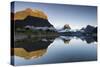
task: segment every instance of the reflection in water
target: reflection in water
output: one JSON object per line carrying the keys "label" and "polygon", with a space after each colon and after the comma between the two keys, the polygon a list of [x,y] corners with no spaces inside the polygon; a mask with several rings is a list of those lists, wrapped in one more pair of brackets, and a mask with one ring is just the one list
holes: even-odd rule
{"label": "reflection in water", "polygon": [[[95,37],[87,37],[83,36],[79,37],[63,36],[59,36],[61,37],[39,37],[27,38],[19,40],[17,40],[15,41],[14,48],[12,48],[12,60],[15,61],[15,66],[16,65],[34,64],[49,63],[64,62],[70,62],[83,60],[87,61],[85,60],[96,60],[96,48],[95,44],[93,44],[93,42],[97,42],[97,38]],[[84,46],[82,46],[84,44],[84,40],[87,44],[92,44],[93,45],[88,46],[88,45],[85,46],[85,49]],[[64,44],[67,44],[72,45],[71,47],[69,46],[64,46]],[[79,44],[80,45],[75,45],[75,44]],[[72,39],[76,39],[75,41]],[[25,60],[29,60],[29,62],[27,61]],[[23,57],[24,59],[24,60],[22,59]],[[50,46],[49,48],[47,47]],[[12,62],[13,63],[14,65],[14,62]],[[80,47],[84,47],[82,48]],[[13,52],[14,50],[14,54]],[[17,57],[14,57],[15,56]],[[18,59],[19,58],[21,59]],[[17,60],[14,60],[15,59]],[[21,63],[18,63],[19,62]]]}
{"label": "reflection in water", "polygon": [[14,50],[14,55],[25,58],[26,59],[38,58],[42,56],[46,53],[46,49],[37,50],[29,52],[22,48],[15,48],[11,50]]}
{"label": "reflection in water", "polygon": [[62,39],[65,44],[69,44],[71,39],[71,37],[60,36],[59,39],[60,37],[61,41]]}
{"label": "reflection in water", "polygon": [[97,37],[80,37],[81,40],[85,41],[89,44],[95,42],[97,42]]}
{"label": "reflection in water", "polygon": [[14,51],[14,55],[12,52],[12,55],[21,56],[19,57],[24,57],[26,59],[37,58],[43,56],[45,54],[48,47],[54,40],[56,38],[52,37],[48,37],[44,38],[38,37],[39,38],[33,37],[35,38],[28,38],[20,40],[15,41],[15,44],[13,49],[12,47],[12,51]]}
{"label": "reflection in water", "polygon": [[93,37],[83,36],[77,37],[73,37],[65,36],[67,37],[63,36],[58,37],[61,39],[62,39],[65,44],[69,44],[71,40],[71,39],[76,38],[77,39],[78,38],[82,40],[82,41],[86,41],[87,44],[90,44],[94,42],[97,42],[97,37]]}

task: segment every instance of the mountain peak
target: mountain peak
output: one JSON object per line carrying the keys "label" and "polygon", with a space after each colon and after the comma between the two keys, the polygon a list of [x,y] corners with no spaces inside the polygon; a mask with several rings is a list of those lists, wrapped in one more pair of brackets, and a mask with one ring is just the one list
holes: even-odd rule
{"label": "mountain peak", "polygon": [[28,8],[24,11],[28,12],[32,12],[32,9],[30,8]]}
{"label": "mountain peak", "polygon": [[64,27],[64,29],[71,29],[69,25],[70,24],[65,24]]}
{"label": "mountain peak", "polygon": [[25,10],[16,12],[14,15],[14,20],[22,20],[26,18],[27,16],[31,16],[40,18],[44,19],[48,19],[47,15],[42,11],[38,9],[36,9],[26,8]]}

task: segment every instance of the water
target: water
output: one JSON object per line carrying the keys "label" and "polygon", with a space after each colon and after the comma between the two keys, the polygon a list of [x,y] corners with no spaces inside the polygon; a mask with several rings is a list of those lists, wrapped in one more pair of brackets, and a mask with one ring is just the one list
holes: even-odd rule
{"label": "water", "polygon": [[96,40],[97,42],[96,38],[90,37],[73,37],[65,36],[61,36],[59,37],[43,37],[33,38],[29,39],[29,38],[18,41],[15,42],[15,48],[13,49],[15,53],[11,55],[13,56],[11,57],[12,61],[12,64],[17,65],[25,65],[40,64],[56,63],[68,62],[72,62],[87,61],[92,61],[97,60],[97,44]]}

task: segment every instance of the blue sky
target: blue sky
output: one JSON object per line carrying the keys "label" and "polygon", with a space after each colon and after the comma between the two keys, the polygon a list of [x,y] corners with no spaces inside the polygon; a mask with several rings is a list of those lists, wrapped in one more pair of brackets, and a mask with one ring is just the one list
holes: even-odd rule
{"label": "blue sky", "polygon": [[61,5],[55,4],[48,4],[38,3],[24,2],[15,2],[15,12],[23,10],[27,8],[37,9],[41,10],[47,14],[48,16],[48,20],[49,20],[51,24],[53,24],[55,28],[62,28],[65,24],[69,24],[70,25],[72,29],[79,29],[83,27],[87,27],[85,26],[90,25],[96,26],[97,24],[97,7],[95,6],[83,6],[75,5],[59,4]]}

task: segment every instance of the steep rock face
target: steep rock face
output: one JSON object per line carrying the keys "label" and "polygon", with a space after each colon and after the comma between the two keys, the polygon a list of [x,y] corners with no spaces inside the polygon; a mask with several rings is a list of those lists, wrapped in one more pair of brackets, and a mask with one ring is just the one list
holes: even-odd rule
{"label": "steep rock face", "polygon": [[63,29],[71,29],[71,27],[67,24],[65,24]]}
{"label": "steep rock face", "polygon": [[22,20],[26,18],[28,16],[39,17],[37,18],[47,19],[47,15],[43,12],[39,10],[35,9],[33,10],[29,8],[27,8],[27,9],[22,11],[16,12],[14,16],[14,20]]}
{"label": "steep rock face", "polygon": [[52,27],[54,26],[50,24],[48,20],[44,19],[31,16],[27,16],[24,20],[16,20],[15,23],[16,28],[17,27],[21,27],[29,25],[29,26],[40,27]]}

